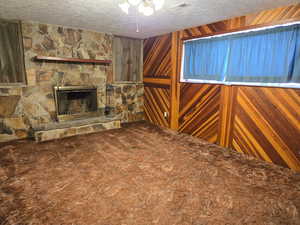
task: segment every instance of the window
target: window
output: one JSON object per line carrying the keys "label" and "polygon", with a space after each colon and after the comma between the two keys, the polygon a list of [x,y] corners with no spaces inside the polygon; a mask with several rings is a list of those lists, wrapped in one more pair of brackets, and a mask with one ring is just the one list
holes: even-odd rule
{"label": "window", "polygon": [[142,40],[130,38],[120,37],[115,36],[113,40],[113,52],[114,74],[114,81],[122,83],[135,82],[142,82]]}
{"label": "window", "polygon": [[24,70],[23,52],[22,43],[21,31],[19,22],[11,21],[0,20],[0,83],[5,84],[9,84],[22,83],[25,81]]}
{"label": "window", "polygon": [[271,86],[300,86],[300,24],[287,25],[274,27],[231,34],[215,36],[185,41],[183,52],[183,66],[181,80],[189,82],[217,83],[234,84],[251,84]]}

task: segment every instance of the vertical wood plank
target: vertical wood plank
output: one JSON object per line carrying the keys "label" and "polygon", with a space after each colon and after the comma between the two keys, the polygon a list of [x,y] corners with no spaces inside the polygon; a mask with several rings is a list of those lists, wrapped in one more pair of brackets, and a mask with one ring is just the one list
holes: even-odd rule
{"label": "vertical wood plank", "polygon": [[170,128],[176,130],[178,130],[179,110],[180,88],[179,84],[180,78],[180,69],[182,43],[181,39],[182,35],[182,32],[173,32],[172,35],[171,59],[172,72],[171,81],[171,102],[170,123]]}
{"label": "vertical wood plank", "polygon": [[232,135],[233,126],[234,120],[234,110],[238,88],[239,87],[231,86],[227,86],[223,85],[221,88],[220,109],[219,131],[218,132],[218,144],[223,147],[231,147]]}

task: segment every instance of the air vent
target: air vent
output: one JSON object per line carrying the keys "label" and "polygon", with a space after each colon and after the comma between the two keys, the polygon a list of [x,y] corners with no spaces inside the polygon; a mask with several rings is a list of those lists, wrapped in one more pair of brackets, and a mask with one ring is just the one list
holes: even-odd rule
{"label": "air vent", "polygon": [[189,6],[190,5],[184,2],[179,4],[175,7],[182,8]]}
{"label": "air vent", "polygon": [[170,9],[183,8],[190,6],[192,5],[185,2],[183,2],[172,6],[171,8],[170,6]]}

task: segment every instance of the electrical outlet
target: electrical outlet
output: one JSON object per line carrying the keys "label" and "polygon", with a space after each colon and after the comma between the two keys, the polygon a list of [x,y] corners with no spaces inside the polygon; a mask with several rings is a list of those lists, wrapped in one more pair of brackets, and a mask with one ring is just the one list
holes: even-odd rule
{"label": "electrical outlet", "polygon": [[164,118],[168,118],[168,112],[164,112]]}

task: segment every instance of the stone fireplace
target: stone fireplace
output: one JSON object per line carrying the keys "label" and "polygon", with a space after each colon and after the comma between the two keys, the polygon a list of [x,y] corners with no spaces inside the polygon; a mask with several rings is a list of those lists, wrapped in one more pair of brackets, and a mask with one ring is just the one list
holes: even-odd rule
{"label": "stone fireplace", "polygon": [[61,121],[72,120],[82,118],[87,118],[92,117],[99,116],[97,100],[97,87],[89,86],[55,86],[54,91],[56,110],[57,118],[59,122]]}
{"label": "stone fireplace", "polygon": [[[144,91],[143,84],[133,83],[116,83],[111,85],[113,68],[112,64],[107,65],[86,63],[48,62],[34,60],[36,56],[52,56],[66,58],[105,60],[112,60],[112,46],[113,36],[109,34],[70,28],[53,25],[28,22],[22,22],[22,31],[26,76],[27,83],[19,86],[0,87],[0,142],[3,142],[30,137],[34,137],[37,141],[42,141],[55,139],[120,127],[120,122],[131,122],[143,119],[143,95]],[[61,103],[57,104],[56,99],[60,99]],[[110,109],[108,115],[106,108]],[[57,90],[52,89],[58,86]],[[67,90],[70,86],[72,90]],[[107,90],[108,84],[110,88]]]}

